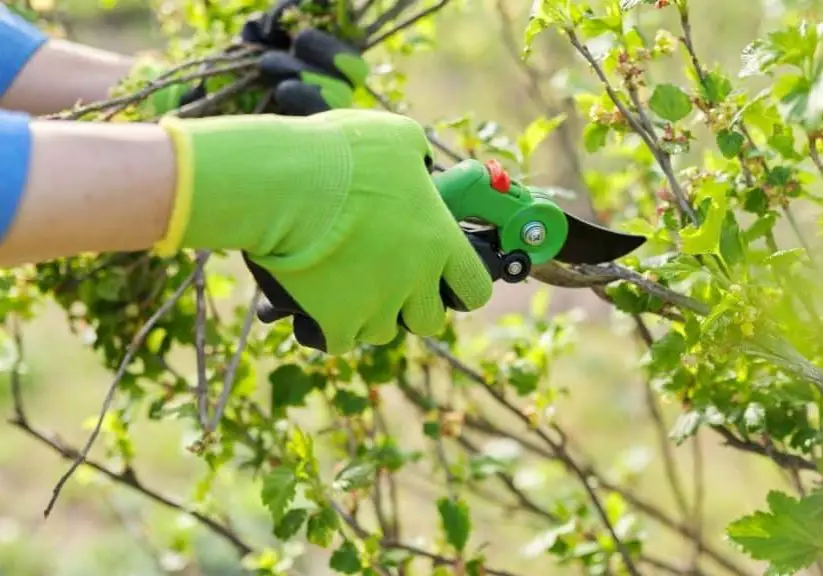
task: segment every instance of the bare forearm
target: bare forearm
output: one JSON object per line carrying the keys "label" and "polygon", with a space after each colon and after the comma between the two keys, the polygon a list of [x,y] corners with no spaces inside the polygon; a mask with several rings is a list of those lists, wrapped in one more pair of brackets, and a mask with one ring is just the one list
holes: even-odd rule
{"label": "bare forearm", "polygon": [[79,103],[89,103],[107,98],[112,87],[129,74],[134,62],[132,58],[59,39],[51,39],[34,54],[0,100],[0,108],[22,111],[33,115],[52,114],[68,109]]}
{"label": "bare forearm", "polygon": [[89,252],[131,251],[149,249],[165,232],[169,219],[175,184],[176,172],[173,148],[166,134],[160,127],[152,125],[119,125],[41,121],[31,123],[32,144],[31,158],[25,190],[12,225],[0,246],[0,266],[7,267]]}

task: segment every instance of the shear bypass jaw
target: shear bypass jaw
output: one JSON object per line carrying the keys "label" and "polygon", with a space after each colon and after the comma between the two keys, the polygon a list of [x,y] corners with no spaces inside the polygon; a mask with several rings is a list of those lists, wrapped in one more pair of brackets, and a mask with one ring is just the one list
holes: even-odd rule
{"label": "shear bypass jaw", "polygon": [[[533,265],[541,265],[553,259],[567,264],[600,263],[611,261],[630,253],[645,242],[645,237],[616,232],[585,221],[568,214],[553,202],[510,178],[499,162],[492,160],[484,163],[470,158],[445,171],[433,174],[433,180],[446,204],[482,260],[494,281],[501,279],[509,283],[519,283],[528,277]],[[466,310],[443,282],[440,292],[447,305],[458,310]],[[470,222],[482,223],[480,228]]]}

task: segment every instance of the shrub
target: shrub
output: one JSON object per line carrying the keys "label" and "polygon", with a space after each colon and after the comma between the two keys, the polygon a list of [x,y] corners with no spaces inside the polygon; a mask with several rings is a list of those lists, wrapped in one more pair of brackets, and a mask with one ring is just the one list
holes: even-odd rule
{"label": "shrub", "polygon": [[[540,554],[589,574],[749,574],[752,560],[767,562],[772,574],[791,574],[823,564],[823,491],[820,487],[823,332],[816,237],[795,218],[820,204],[823,56],[815,2],[785,2],[789,10],[743,50],[740,70],[723,70],[695,48],[688,0],[536,0],[521,38],[504,35],[544,112],[517,135],[472,115],[433,124],[428,132],[444,163],[466,157],[497,158],[519,178],[529,180],[533,153],[545,139],[565,138],[568,153],[599,169],[581,173],[581,196],[602,224],[648,236],[647,247],[618,264],[569,266],[552,263],[534,270],[532,278],[550,285],[588,289],[610,303],[646,349],[640,359],[674,502],[673,510],[654,504],[606,466],[593,461],[557,417],[564,386],[550,378],[554,362],[569,351],[577,320],[568,314],[548,318],[545,299],[539,294],[532,313],[490,331],[477,343],[456,319],[435,339],[401,336],[385,347],[364,346],[334,359],[297,346],[287,325],[257,326],[250,302],[213,305],[218,292],[231,288],[232,276],[207,268],[228,255],[186,252],[167,260],[140,253],[69,258],[3,273],[4,315],[13,342],[22,343],[20,329],[46,297],[61,304],[73,329],[93,334],[91,346],[115,376],[99,423],[107,458],[82,465],[154,499],[166,497],[137,477],[130,429],[141,419],[179,421],[198,436],[188,447],[209,467],[187,500],[164,502],[187,513],[236,550],[238,564],[257,573],[286,574],[293,560],[288,542],[298,539],[329,550],[329,566],[340,574],[408,574],[412,565],[430,566],[432,575],[511,574],[505,566],[491,566],[474,534],[479,498],[516,517]],[[208,76],[215,96],[179,110],[181,116],[253,112],[262,94],[254,87],[254,50],[224,53],[247,16],[267,3],[260,1],[160,3],[156,14],[167,37],[168,74],[152,83],[129,78],[109,100],[67,111],[59,117],[88,121],[153,121],[140,102],[165,86]],[[667,442],[660,399],[681,408],[670,434],[672,444],[696,443],[697,433],[722,439],[729,448],[769,461],[790,479],[791,492],[775,487],[761,511],[742,515],[724,529],[729,542],[718,545],[703,529],[700,485],[688,499]],[[437,47],[436,16],[450,1],[365,2],[354,23],[335,20],[338,12],[306,11],[297,17],[334,29],[362,47],[376,70],[369,90],[357,94],[358,105],[408,111],[404,76],[393,64]],[[398,490],[409,470],[428,470],[438,485],[428,543],[406,540]],[[260,501],[269,514],[267,536],[252,543],[220,504],[216,484],[223,473],[258,486]],[[86,451],[57,441],[27,413],[17,373],[13,366],[14,425],[78,465]],[[565,88],[567,107],[542,95],[548,81],[532,60],[549,46],[571,48],[577,59],[552,84]],[[648,520],[694,549],[689,558],[669,558],[646,544]],[[523,462],[540,463],[553,473],[552,491],[525,489],[516,474]],[[173,367],[182,350],[195,356],[196,378]],[[508,440],[492,454],[480,447],[487,437]]]}

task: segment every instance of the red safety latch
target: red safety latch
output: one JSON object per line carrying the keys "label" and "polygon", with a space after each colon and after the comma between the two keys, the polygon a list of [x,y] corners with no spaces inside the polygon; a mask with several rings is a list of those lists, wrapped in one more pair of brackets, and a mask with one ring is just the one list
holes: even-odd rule
{"label": "red safety latch", "polygon": [[507,193],[510,189],[511,185],[511,181],[510,177],[498,160],[489,160],[484,164],[489,172],[491,186],[496,190],[502,193]]}

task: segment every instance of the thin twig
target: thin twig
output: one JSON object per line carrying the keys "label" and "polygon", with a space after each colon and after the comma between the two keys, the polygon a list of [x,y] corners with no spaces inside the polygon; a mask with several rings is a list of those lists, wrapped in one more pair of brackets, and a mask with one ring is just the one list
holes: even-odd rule
{"label": "thin twig", "polygon": [[[725,568],[730,572],[739,576],[746,576],[745,570],[736,565],[708,543],[702,540],[702,536],[695,534],[690,526],[673,518],[665,511],[641,498],[629,490],[610,481],[591,467],[590,474],[603,489],[617,493],[636,509],[650,518],[684,538],[693,541],[699,538],[701,548],[707,556]],[[480,421],[467,418],[464,423],[470,427],[498,436],[509,438],[515,441],[526,450],[547,460],[557,460],[556,454],[533,441],[500,428],[487,421]]]}
{"label": "thin twig", "polygon": [[[391,504],[391,522],[388,535],[389,538],[398,539],[401,537],[399,501],[399,492],[396,478],[391,472],[387,471],[385,475],[389,489],[389,500]],[[387,435],[389,434],[388,425],[382,411],[379,406],[374,406],[373,411],[376,426],[381,433]]]}
{"label": "thin twig", "polygon": [[682,569],[668,562],[653,557],[645,556],[641,556],[641,562],[648,564],[661,571],[670,574],[677,575],[700,576],[704,576],[707,574],[698,568]]}
{"label": "thin twig", "polygon": [[701,85],[706,86],[706,74],[698,59],[692,40],[691,25],[689,18],[689,13],[687,9],[683,8],[679,10],[681,26],[683,33],[682,42],[686,49],[690,57],[694,69],[698,76]]}
{"label": "thin twig", "polygon": [[356,9],[354,15],[354,19],[353,17],[354,22],[359,22],[366,14],[371,7],[375,4],[376,0],[366,0],[361,6]]}
{"label": "thin twig", "polygon": [[114,519],[122,526],[137,543],[138,547],[143,551],[145,556],[151,561],[158,574],[166,573],[161,560],[161,552],[151,541],[148,537],[144,528],[138,520],[133,519],[118,506],[112,497],[106,495],[102,498],[108,506]]}
{"label": "thin twig", "polygon": [[817,168],[822,177],[823,175],[823,160],[821,160],[817,147],[818,138],[813,135],[808,136],[809,152],[811,158],[814,164]]}
{"label": "thin twig", "polygon": [[[454,566],[458,564],[461,560],[448,558],[399,541],[388,539],[383,539],[378,543],[382,548],[387,549],[404,550],[416,556],[424,557],[433,560],[436,564]],[[332,506],[359,538],[364,539],[369,537],[370,533],[360,525],[356,518],[349,514],[336,502],[332,502]],[[494,576],[516,576],[512,573],[483,566],[482,573]]]}
{"label": "thin twig", "polygon": [[[364,51],[382,43],[395,34],[415,24],[420,20],[433,14],[444,8],[451,0],[440,0],[437,4],[424,10],[402,22],[388,31],[374,39],[369,41],[364,47]],[[399,4],[404,0],[399,0],[398,3]]]}
{"label": "thin twig", "polygon": [[[427,558],[440,565],[444,565],[453,566],[457,564],[458,560],[447,558],[441,555],[435,554],[414,546],[400,542],[384,541],[380,543],[382,547],[389,549],[403,550],[413,555]],[[513,572],[485,567],[482,573],[492,576],[516,576]]]}
{"label": "thin twig", "polygon": [[[222,60],[237,60],[232,65],[217,67],[187,74],[176,78],[168,78],[161,81],[155,80],[140,90],[126,95],[92,103],[88,105],[54,115],[43,116],[44,119],[63,120],[77,120],[91,113],[98,112],[117,107],[121,110],[130,105],[146,99],[154,93],[173,85],[186,83],[196,80],[256,68],[257,58],[243,60],[241,56],[224,56]],[[199,59],[191,62],[200,63],[204,60]],[[180,67],[189,65],[189,63],[184,63]]]}
{"label": "thin twig", "polygon": [[[650,382],[647,380],[644,384],[644,389],[647,409],[654,425],[660,452],[662,456],[666,477],[679,512],[684,520],[689,519],[690,515],[685,492],[680,481],[680,476],[677,470],[675,459],[669,439],[668,429],[661,412],[660,407]],[[638,315],[633,315],[639,336],[646,346],[650,347],[653,343],[653,337],[642,318]]]}
{"label": "thin twig", "polygon": [[[543,518],[555,524],[562,524],[562,519],[550,511],[540,507],[521,490],[517,486],[514,479],[511,475],[501,471],[496,471],[495,475],[518,502],[523,509],[527,511]],[[467,438],[461,435],[457,437],[457,441],[466,448],[469,453],[474,454],[480,454],[480,450]]]}
{"label": "thin twig", "polygon": [[[444,472],[446,480],[446,486],[452,498],[455,494],[455,478],[452,472],[446,453],[442,435],[438,434],[435,440],[435,447],[437,458]],[[424,387],[426,393],[429,399],[433,400],[434,396],[432,388],[431,375],[431,367],[427,365],[422,366]]]}
{"label": "thin twig", "polygon": [[10,372],[10,380],[15,417],[23,423],[26,419],[22,396],[21,373],[24,361],[24,350],[22,330],[19,317],[14,313],[10,318],[12,338],[15,346],[15,352],[16,356]]}
{"label": "thin twig", "polygon": [[[692,66],[696,73],[702,86],[706,88],[707,75],[701,64],[694,47],[691,30],[688,8],[684,6],[679,8],[681,26],[683,33],[682,41],[691,60]],[[817,261],[789,206],[783,204],[782,209],[795,235],[807,254],[811,263],[817,268]],[[759,150],[745,123],[739,122],[738,127],[752,150]],[[745,164],[744,158],[741,152],[738,157],[747,182],[752,182],[752,176]],[[767,175],[770,171],[766,159],[763,155],[758,155],[759,160]],[[809,146],[813,161],[815,161],[816,150],[812,152],[813,146]],[[818,316],[814,313],[813,317]],[[819,157],[816,162],[819,162]]]}
{"label": "thin twig", "polygon": [[222,391],[215,408],[212,418],[207,427],[207,432],[212,432],[216,429],[223,415],[233,388],[236,374],[242,355],[247,345],[248,338],[250,334],[256,314],[257,304],[261,296],[260,287],[256,287],[248,308],[241,331],[236,350],[230,361],[225,374]]}
{"label": "thin twig", "polygon": [[205,263],[205,261],[198,261],[195,269],[181,284],[170,297],[147,321],[134,337],[131,342],[104,399],[100,414],[93,430],[86,443],[70,467],[60,478],[54,488],[52,496],[44,511],[44,517],[48,517],[56,502],[64,485],[77,469],[86,459],[91,448],[100,432],[103,422],[113,400],[119,385],[133,357],[153,327],[164,314],[173,308],[185,292],[193,283],[197,273]]}
{"label": "thin twig", "polygon": [[725,444],[745,452],[762,455],[769,458],[782,468],[789,470],[793,469],[817,471],[819,469],[814,462],[805,459],[797,455],[769,450],[768,448],[754,442],[743,440],[738,437],[731,431],[721,426],[712,426],[712,429],[724,438]]}
{"label": "thin twig", "polygon": [[690,574],[699,573],[699,560],[702,554],[702,540],[705,496],[705,480],[703,454],[700,438],[700,430],[696,431],[691,440],[693,451],[693,474],[694,496],[691,522],[694,532],[697,536],[694,541],[695,546],[693,552]]}
{"label": "thin twig", "polygon": [[138,492],[156,502],[189,515],[205,526],[211,531],[231,544],[241,557],[253,552],[253,548],[245,542],[230,528],[176,500],[162,494],[158,491],[147,486],[140,481],[132,469],[128,468],[121,472],[117,472],[96,461],[86,459],[82,452],[65,444],[54,435],[31,427],[25,420],[12,420],[11,424],[48,446],[65,459],[81,461],[87,466],[101,473],[116,483],[130,488]]}
{"label": "thin twig", "polygon": [[667,480],[679,511],[685,520],[690,517],[689,510],[684,490],[681,483],[671,445],[667,428],[662,416],[658,402],[650,383],[646,381],[644,386],[646,401],[646,405],[654,425],[663,462]]}
{"label": "thin twig", "polygon": [[466,158],[460,154],[443,141],[431,128],[426,128],[426,134],[428,139],[434,147],[442,152],[455,162],[462,162]]}
{"label": "thin twig", "polygon": [[615,263],[601,264],[586,264],[570,266],[563,266],[555,262],[550,262],[544,265],[535,267],[532,272],[533,277],[545,283],[556,286],[569,287],[585,287],[600,286],[621,280],[634,284],[643,291],[677,307],[689,310],[699,315],[704,316],[710,312],[710,307],[704,303],[685,295],[672,290],[656,282],[650,280],[640,273]]}
{"label": "thin twig", "polygon": [[213,107],[244,91],[254,84],[259,78],[259,73],[255,70],[242,77],[233,83],[228,85],[213,93],[208,94],[206,97],[188,104],[171,113],[182,118],[190,118],[203,116]]}
{"label": "thin twig", "polygon": [[[541,72],[526,60],[521,57],[519,45],[512,30],[514,26],[511,16],[504,6],[503,0],[497,0],[496,8],[501,20],[500,30],[503,43],[510,58],[527,79],[527,85],[531,99],[544,113],[550,116],[556,116],[563,111],[561,107],[550,102],[545,96],[541,88],[545,78],[553,74],[553,70],[547,71],[541,79]],[[561,123],[556,130],[561,142],[562,149],[565,153],[571,169],[576,186],[586,188],[585,178],[583,174],[583,167],[578,149],[579,143],[569,120]],[[571,118],[577,112],[572,99],[566,98],[566,113]],[[591,195],[589,190],[584,196],[592,217],[596,217]]]}
{"label": "thin twig", "polygon": [[[408,8],[415,3],[416,0],[396,0],[393,6],[378,16],[375,21],[365,27],[365,34],[366,38],[370,38],[386,24],[399,16]],[[369,40],[364,50],[378,43],[376,40]]]}
{"label": "thin twig", "polygon": [[681,212],[687,216],[693,223],[697,224],[698,220],[695,212],[688,202],[685,194],[675,175],[671,162],[670,156],[656,145],[652,137],[644,127],[638,117],[627,108],[620,97],[614,89],[606,76],[605,72],[586,46],[582,44],[573,29],[567,29],[566,32],[572,44],[592,68],[602,84],[607,94],[634,131],[643,141],[654,156],[668,181],[672,192],[676,199]]}
{"label": "thin twig", "polygon": [[452,355],[435,340],[428,338],[424,340],[427,348],[445,360],[453,367],[482,386],[487,393],[530,428],[556,453],[560,461],[581,483],[604,526],[610,534],[627,571],[634,576],[640,576],[626,544],[617,536],[614,527],[597,494],[589,481],[590,474],[579,465],[561,445],[540,428],[532,425],[528,416],[496,390],[488,384],[483,376]]}
{"label": "thin twig", "polygon": [[196,396],[198,417],[201,428],[206,429],[208,425],[209,415],[208,383],[206,363],[205,340],[206,322],[207,324],[205,289],[205,274],[204,265],[210,254],[208,251],[198,251],[196,258],[199,265],[196,272],[194,284],[195,288],[196,311],[195,334],[195,349],[197,378],[195,396]]}

